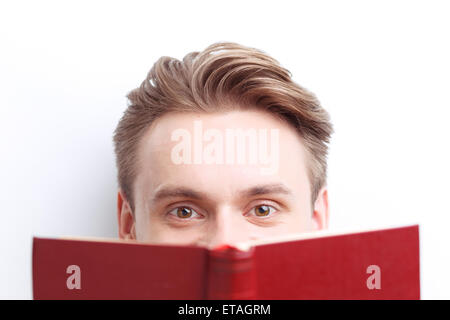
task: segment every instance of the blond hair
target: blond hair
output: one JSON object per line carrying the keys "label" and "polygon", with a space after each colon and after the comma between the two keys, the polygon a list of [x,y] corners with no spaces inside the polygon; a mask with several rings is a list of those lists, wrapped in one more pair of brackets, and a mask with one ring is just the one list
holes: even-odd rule
{"label": "blond hair", "polygon": [[231,107],[239,108],[257,108],[271,113],[285,120],[296,129],[302,138],[308,155],[308,174],[311,187],[311,201],[315,200],[321,187],[326,183],[327,169],[327,153],[328,145],[333,129],[327,112],[321,106],[315,95],[293,82],[290,72],[281,66],[277,61],[261,51],[234,43],[215,43],[201,52],[193,52],[186,55],[182,61],[168,57],[161,57],[153,66],[140,86],[127,94],[130,104],[119,122],[114,135],[115,152],[119,186],[133,209],[133,193],[132,186],[137,174],[137,158],[139,141],[147,129],[156,119],[169,112],[219,112]]}

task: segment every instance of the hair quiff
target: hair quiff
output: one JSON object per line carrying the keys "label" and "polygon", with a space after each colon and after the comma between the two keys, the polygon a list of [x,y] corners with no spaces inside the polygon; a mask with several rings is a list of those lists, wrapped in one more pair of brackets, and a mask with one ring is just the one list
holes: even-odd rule
{"label": "hair quiff", "polygon": [[119,186],[133,209],[133,182],[137,174],[137,151],[140,139],[154,120],[169,112],[219,112],[227,108],[256,108],[267,111],[285,120],[296,128],[302,138],[308,154],[308,172],[312,194],[312,202],[316,199],[320,189],[326,182],[328,144],[333,130],[328,113],[321,106],[315,95],[293,82],[290,72],[281,66],[277,61],[261,51],[234,43],[215,43],[201,52],[193,52],[186,55],[182,61],[168,57],[162,57],[153,65],[146,78],[139,87],[131,91],[127,96],[130,103],[115,131],[114,139]]}

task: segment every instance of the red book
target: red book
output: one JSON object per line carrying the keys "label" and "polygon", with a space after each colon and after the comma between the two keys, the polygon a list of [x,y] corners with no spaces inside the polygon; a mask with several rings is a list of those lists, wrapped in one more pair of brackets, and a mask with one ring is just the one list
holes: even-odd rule
{"label": "red book", "polygon": [[242,243],[234,247],[224,246],[212,249],[190,246],[158,245],[119,241],[33,238],[33,299],[251,299],[420,299],[419,227],[415,226],[342,234],[318,233],[286,237],[280,239]]}

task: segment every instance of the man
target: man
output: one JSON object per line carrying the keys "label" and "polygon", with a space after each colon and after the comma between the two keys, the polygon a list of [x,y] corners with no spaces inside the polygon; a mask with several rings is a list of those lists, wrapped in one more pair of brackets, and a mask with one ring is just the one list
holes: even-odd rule
{"label": "man", "polygon": [[289,72],[280,66],[278,62],[261,51],[232,43],[217,43],[200,52],[189,53],[182,61],[163,56],[156,62],[142,85],[129,93],[130,104],[119,123],[115,132],[114,139],[120,189],[118,193],[118,218],[120,238],[153,243],[197,245],[212,247],[249,240],[324,229],[328,223],[328,198],[326,182],[326,159],[329,140],[333,130],[327,113],[320,105],[314,95],[292,81]]}

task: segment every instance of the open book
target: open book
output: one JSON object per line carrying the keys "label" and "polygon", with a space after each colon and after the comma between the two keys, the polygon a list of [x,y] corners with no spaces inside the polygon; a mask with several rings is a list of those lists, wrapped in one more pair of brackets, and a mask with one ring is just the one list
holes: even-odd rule
{"label": "open book", "polygon": [[345,233],[318,232],[269,240],[247,242],[233,246],[221,246],[214,249],[190,246],[159,245],[120,241],[107,241],[100,239],[57,239],[33,238],[33,299],[238,299],[420,299],[419,246],[419,227],[415,226]]}

